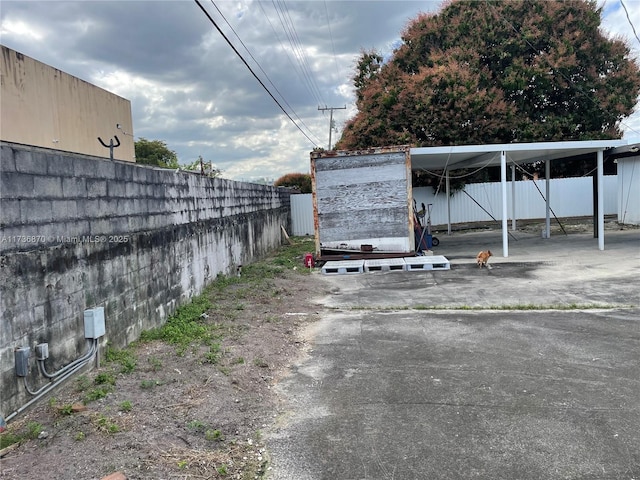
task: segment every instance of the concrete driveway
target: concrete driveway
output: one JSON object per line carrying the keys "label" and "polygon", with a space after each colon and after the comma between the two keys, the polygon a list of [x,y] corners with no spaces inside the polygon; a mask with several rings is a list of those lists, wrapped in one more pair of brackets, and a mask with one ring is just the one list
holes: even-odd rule
{"label": "concrete driveway", "polygon": [[330,309],[308,330],[311,351],[278,386],[284,407],[275,427],[264,433],[272,456],[272,480],[448,479],[640,479],[640,230],[607,233],[607,250],[601,253],[591,235],[573,235],[545,240],[524,236],[510,248],[510,258],[492,258],[492,270],[479,270],[472,263],[476,252],[491,242],[491,234],[469,234],[442,238],[437,254],[446,255],[452,262],[450,271],[372,273],[318,277],[319,285],[332,293],[319,301]]}

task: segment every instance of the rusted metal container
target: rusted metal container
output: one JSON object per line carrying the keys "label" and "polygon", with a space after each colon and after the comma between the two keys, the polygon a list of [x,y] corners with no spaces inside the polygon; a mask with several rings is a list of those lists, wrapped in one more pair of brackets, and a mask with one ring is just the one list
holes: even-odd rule
{"label": "rusted metal container", "polygon": [[324,151],[311,153],[311,172],[313,191],[313,211],[317,260],[397,257],[415,254],[414,223],[412,196],[410,146],[394,146],[350,151]]}

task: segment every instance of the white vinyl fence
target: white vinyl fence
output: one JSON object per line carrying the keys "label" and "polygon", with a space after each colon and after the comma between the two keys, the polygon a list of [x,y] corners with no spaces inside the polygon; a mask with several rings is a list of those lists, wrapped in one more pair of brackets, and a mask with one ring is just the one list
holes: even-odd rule
{"label": "white vinyl fence", "polygon": [[[451,217],[451,224],[481,221],[492,221],[491,215],[497,220],[502,220],[502,192],[500,182],[465,185],[466,194],[460,191],[455,193],[450,199]],[[593,214],[593,181],[591,177],[550,179],[550,207],[557,217],[589,216]],[[515,186],[515,219],[529,219],[544,218],[546,214],[545,208],[546,180],[516,181]],[[292,223],[293,235],[314,235],[312,194],[291,195]],[[419,210],[422,202],[426,205],[431,204],[431,221],[433,225],[447,224],[447,195],[441,191],[436,198],[432,187],[417,187],[412,190]],[[617,175],[604,176],[604,215],[618,213]],[[512,184],[509,180],[507,184],[508,214],[510,220],[512,213]],[[483,208],[492,215],[486,213]]]}

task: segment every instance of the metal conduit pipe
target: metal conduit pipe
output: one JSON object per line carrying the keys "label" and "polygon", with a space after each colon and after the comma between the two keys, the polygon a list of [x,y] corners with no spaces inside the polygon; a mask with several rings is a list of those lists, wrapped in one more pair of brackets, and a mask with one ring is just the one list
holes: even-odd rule
{"label": "metal conduit pipe", "polygon": [[89,351],[81,357],[75,360],[69,364],[63,367],[56,372],[52,373],[46,372],[45,359],[36,358],[40,371],[45,378],[55,378],[72,368],[79,363],[83,362],[94,355],[96,351],[97,342],[98,341],[94,340],[91,345]]}
{"label": "metal conduit pipe", "polygon": [[[72,369],[68,371],[62,376],[55,381],[34,392],[36,395],[28,402],[5,418],[5,422],[8,422],[16,416],[24,411],[29,407],[39,400],[45,395],[85,366],[91,361],[92,357],[86,359],[83,363],[76,366]],[[92,347],[95,355],[98,339],[94,339]],[[25,379],[25,387],[29,393],[33,394],[28,387],[26,381],[26,376]]]}

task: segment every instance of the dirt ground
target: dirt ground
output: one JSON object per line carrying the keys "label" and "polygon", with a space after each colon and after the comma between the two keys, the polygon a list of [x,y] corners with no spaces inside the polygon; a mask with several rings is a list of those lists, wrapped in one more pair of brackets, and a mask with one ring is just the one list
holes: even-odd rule
{"label": "dirt ground", "polygon": [[[80,480],[100,479],[115,472],[122,472],[127,479],[262,479],[269,470],[269,459],[260,431],[276,420],[280,403],[272,389],[292,362],[304,354],[308,346],[303,335],[303,328],[319,316],[318,307],[309,300],[321,294],[316,276],[304,271],[301,257],[295,260],[301,267],[284,267],[280,275],[254,286],[232,285],[211,295],[214,307],[208,310],[203,321],[214,323],[221,334],[216,348],[194,344],[182,352],[174,345],[155,340],[128,347],[124,362],[110,361],[61,386],[25,415],[9,423],[9,432],[18,433],[25,439],[2,452],[0,475],[2,479],[41,478]],[[86,402],[87,397],[106,383],[109,391],[104,398]]]}

